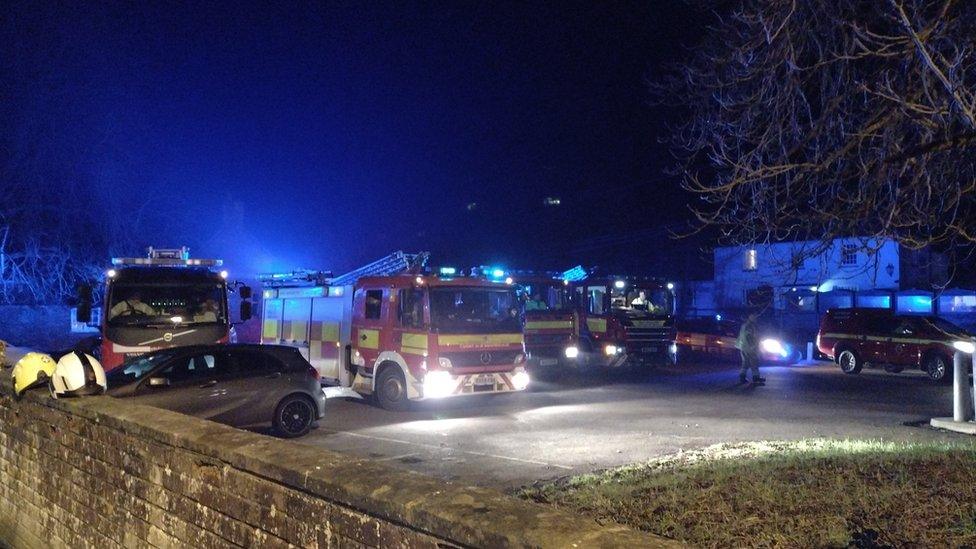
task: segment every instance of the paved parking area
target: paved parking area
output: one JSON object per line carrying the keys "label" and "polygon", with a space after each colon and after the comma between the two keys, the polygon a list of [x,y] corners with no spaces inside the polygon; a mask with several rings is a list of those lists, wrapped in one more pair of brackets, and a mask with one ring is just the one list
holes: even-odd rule
{"label": "paved parking area", "polygon": [[738,385],[737,369],[730,365],[714,365],[625,375],[615,372],[588,377],[576,376],[557,383],[538,383],[530,393],[489,395],[424,403],[409,412],[391,413],[361,401],[329,400],[327,419],[299,442],[380,461],[449,480],[508,489],[538,480],[591,471],[719,442],[819,437],[903,440],[962,440],[963,435],[942,432],[923,426],[933,416],[952,415],[951,387],[932,383],[920,374],[904,373],[895,375],[873,370],[852,377],[844,374],[831,364],[763,368],[767,386]]}

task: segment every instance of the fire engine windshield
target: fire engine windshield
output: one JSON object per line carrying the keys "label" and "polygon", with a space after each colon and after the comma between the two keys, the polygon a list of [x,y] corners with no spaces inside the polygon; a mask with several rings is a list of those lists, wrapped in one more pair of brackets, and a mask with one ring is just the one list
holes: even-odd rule
{"label": "fire engine windshield", "polygon": [[525,299],[525,308],[526,312],[538,311],[567,311],[572,309],[571,292],[562,282],[555,282],[543,284],[539,283],[531,284],[523,284],[522,289]]}
{"label": "fire engine windshield", "polygon": [[649,288],[630,287],[623,289],[614,289],[611,295],[611,304],[614,309],[630,310],[650,313],[656,315],[667,315],[672,314],[673,303],[670,291],[662,288]]}
{"label": "fire engine windshield", "polygon": [[517,332],[521,331],[517,298],[515,292],[510,289],[449,287],[430,289],[430,311],[432,327],[440,332],[453,333],[477,332],[482,333]]}
{"label": "fire engine windshield", "polygon": [[109,297],[108,324],[112,326],[141,326],[145,327],[182,325],[223,324],[227,322],[225,293],[223,285],[207,282],[189,284],[129,284],[119,283],[112,286]]}

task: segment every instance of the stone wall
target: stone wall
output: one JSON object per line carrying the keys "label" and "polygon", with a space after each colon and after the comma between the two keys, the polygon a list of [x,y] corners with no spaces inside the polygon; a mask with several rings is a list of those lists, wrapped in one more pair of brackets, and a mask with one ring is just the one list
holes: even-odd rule
{"label": "stone wall", "polygon": [[108,397],[53,401],[43,390],[33,391],[17,402],[10,397],[9,371],[0,372],[0,544],[15,547],[206,547],[251,546],[272,548],[289,546],[352,547],[664,547],[676,544],[619,526],[601,526],[592,520],[511,498],[489,489],[461,486],[330,452]]}

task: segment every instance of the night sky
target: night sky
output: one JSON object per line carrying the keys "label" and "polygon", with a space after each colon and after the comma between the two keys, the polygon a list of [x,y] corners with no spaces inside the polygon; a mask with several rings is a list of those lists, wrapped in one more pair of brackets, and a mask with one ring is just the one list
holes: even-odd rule
{"label": "night sky", "polygon": [[[80,171],[127,215],[147,207],[157,215],[140,217],[146,245],[192,245],[197,256],[223,256],[233,270],[252,272],[308,267],[344,270],[395,249],[431,249],[439,263],[472,264],[498,262],[515,267],[563,267],[607,259],[586,240],[611,235],[613,254],[626,256],[626,236],[665,238],[661,227],[685,219],[685,197],[664,170],[673,161],[660,139],[666,130],[666,111],[651,106],[647,85],[704,32],[700,16],[680,2],[645,2],[518,4],[480,2],[257,4],[127,6],[25,2],[12,6],[2,24],[11,96],[31,110],[57,118],[45,138],[84,151]],[[543,206],[548,196],[561,199],[559,207]]]}

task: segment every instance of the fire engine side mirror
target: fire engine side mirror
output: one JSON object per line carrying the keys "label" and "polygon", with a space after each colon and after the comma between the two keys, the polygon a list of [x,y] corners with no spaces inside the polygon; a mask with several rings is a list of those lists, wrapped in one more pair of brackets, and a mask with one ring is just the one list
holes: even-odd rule
{"label": "fire engine side mirror", "polygon": [[249,286],[241,284],[238,289],[238,293],[239,297],[243,300],[247,300],[251,299],[252,295],[252,290]]}
{"label": "fire engine side mirror", "polygon": [[80,323],[87,323],[91,321],[92,307],[92,289],[90,285],[82,283],[77,286],[77,306],[76,321]]}
{"label": "fire engine side mirror", "polygon": [[249,301],[241,301],[240,306],[240,321],[246,321],[250,319],[253,313],[252,308],[252,303]]}

